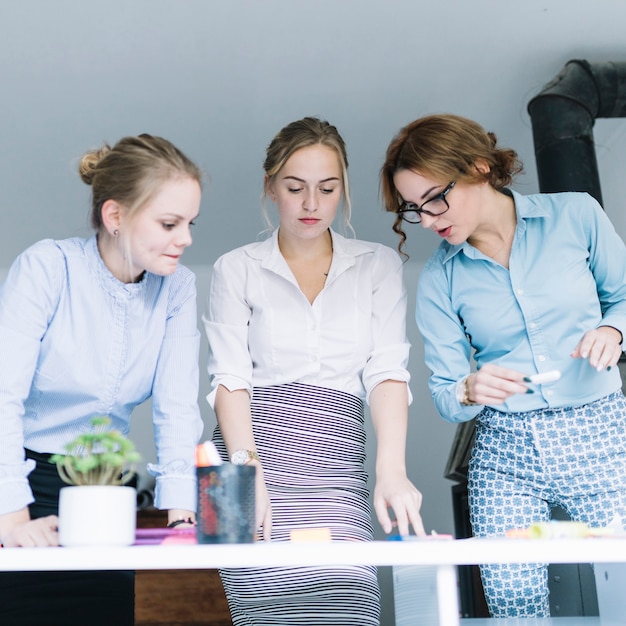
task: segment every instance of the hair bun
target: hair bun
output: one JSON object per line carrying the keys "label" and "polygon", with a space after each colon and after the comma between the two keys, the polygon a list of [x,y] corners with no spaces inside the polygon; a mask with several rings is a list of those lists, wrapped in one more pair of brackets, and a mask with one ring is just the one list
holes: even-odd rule
{"label": "hair bun", "polygon": [[494,148],[496,147],[497,143],[497,137],[494,132],[489,131],[486,133],[489,138],[491,142],[491,146]]}
{"label": "hair bun", "polygon": [[100,162],[111,150],[109,145],[105,144],[104,146],[98,149],[91,150],[84,154],[79,163],[79,173],[84,183],[91,185],[98,165]]}

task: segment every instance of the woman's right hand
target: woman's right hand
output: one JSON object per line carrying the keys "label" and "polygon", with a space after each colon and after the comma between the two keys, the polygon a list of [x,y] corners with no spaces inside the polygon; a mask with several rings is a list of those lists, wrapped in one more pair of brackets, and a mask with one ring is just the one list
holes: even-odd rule
{"label": "woman's right hand", "polygon": [[[220,384],[217,390],[214,408],[220,429],[228,450],[233,451],[241,449],[246,450],[256,450],[250,410],[250,393],[245,389],[236,389],[232,391]],[[262,527],[262,536],[264,540],[269,541],[271,537],[272,521],[271,504],[263,473],[263,468],[259,460],[252,460],[248,463],[256,468],[255,495],[256,528]]]}
{"label": "woman's right hand", "polygon": [[29,517],[27,509],[7,514],[0,517],[0,536],[4,547],[36,547],[59,546],[58,531],[58,516],[52,515],[32,520]]}
{"label": "woman's right hand", "polygon": [[271,537],[272,523],[272,515],[271,504],[264,478],[262,465],[257,461],[250,462],[256,467],[255,490],[256,529],[262,528],[262,536],[265,541],[270,541]]}
{"label": "woman's right hand", "polygon": [[469,391],[469,400],[475,404],[492,406],[502,404],[512,395],[522,393],[528,393],[528,386],[523,382],[525,375],[517,371],[491,364],[486,364],[475,373],[469,375],[467,383]]}

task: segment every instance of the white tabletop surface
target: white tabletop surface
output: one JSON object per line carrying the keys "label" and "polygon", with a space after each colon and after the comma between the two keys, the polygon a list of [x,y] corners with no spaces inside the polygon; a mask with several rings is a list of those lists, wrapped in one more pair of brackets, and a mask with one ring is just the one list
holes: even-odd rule
{"label": "white tabletop surface", "polygon": [[118,547],[44,548],[0,548],[0,571],[85,570],[98,570],[212,569],[220,567],[242,567],[251,566],[368,564],[382,566],[417,565],[444,565],[519,562],[550,562],[555,563],[626,562],[626,538],[591,538],[585,539],[532,540],[522,539],[429,539],[402,541],[346,542],[298,542],[208,545],[179,544]]}

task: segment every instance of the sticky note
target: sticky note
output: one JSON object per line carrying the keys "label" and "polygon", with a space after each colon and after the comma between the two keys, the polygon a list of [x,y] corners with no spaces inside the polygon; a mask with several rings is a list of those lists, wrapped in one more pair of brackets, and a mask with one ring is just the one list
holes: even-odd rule
{"label": "sticky note", "polygon": [[295,529],[290,532],[290,541],[331,541],[332,539],[330,528],[310,528],[308,529]]}

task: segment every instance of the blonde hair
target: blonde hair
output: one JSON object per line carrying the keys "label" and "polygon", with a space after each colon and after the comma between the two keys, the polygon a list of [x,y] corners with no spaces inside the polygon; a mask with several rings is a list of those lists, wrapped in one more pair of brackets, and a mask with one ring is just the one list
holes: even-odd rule
{"label": "blonde hair", "polygon": [[[350,222],[351,214],[351,205],[348,174],[348,161],[345,143],[336,127],[323,120],[313,117],[306,117],[300,120],[292,122],[280,130],[267,147],[263,166],[268,184],[272,181],[288,160],[295,152],[303,148],[315,145],[322,145],[334,150],[338,157],[342,173],[343,204],[342,212],[345,228],[353,232]],[[263,203],[263,214],[268,227],[272,226],[265,208],[267,183],[264,187],[262,199]]]}
{"label": "blonde hair", "polygon": [[[403,201],[395,186],[393,177],[399,170],[410,170],[445,184],[453,181],[471,184],[489,183],[494,189],[499,190],[510,185],[515,175],[521,172],[523,167],[514,150],[497,147],[497,139],[494,133],[488,132],[473,120],[450,114],[439,114],[419,118],[401,129],[390,143],[380,175],[381,193],[385,210],[398,214],[392,228],[401,238],[398,248],[401,253],[406,239],[402,226],[402,219],[397,212]],[[477,162],[488,165],[488,171],[482,172],[476,167]]]}
{"label": "blonde hair", "polygon": [[162,138],[146,134],[124,137],[112,147],[106,144],[98,149],[88,151],[80,160],[79,171],[82,181],[92,187],[91,225],[99,232],[103,228],[102,215],[102,206],[107,200],[112,199],[124,206],[129,220],[133,218],[158,191],[165,181],[181,177],[187,177],[201,184],[201,172],[194,163],[170,142]]}

